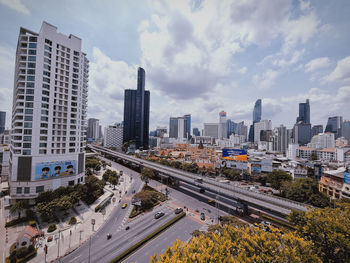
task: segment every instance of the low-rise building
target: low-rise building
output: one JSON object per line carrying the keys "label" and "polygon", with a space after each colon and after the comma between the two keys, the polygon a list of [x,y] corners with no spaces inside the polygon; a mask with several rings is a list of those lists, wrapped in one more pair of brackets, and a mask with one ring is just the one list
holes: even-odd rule
{"label": "low-rise building", "polygon": [[[330,197],[334,199],[340,199],[347,196],[349,194],[348,191],[345,187],[346,187],[350,188],[347,186],[344,187],[344,175],[345,169],[346,168],[342,167],[340,169],[334,170],[323,171],[323,175],[319,183],[319,191],[325,193]],[[344,194],[343,193],[343,188],[345,189]]]}
{"label": "low-rise building", "polygon": [[34,245],[34,241],[35,239],[39,234],[39,233],[34,227],[30,226],[26,226],[20,233],[17,238],[16,241],[16,247],[18,248],[25,247],[29,247],[30,245]]}

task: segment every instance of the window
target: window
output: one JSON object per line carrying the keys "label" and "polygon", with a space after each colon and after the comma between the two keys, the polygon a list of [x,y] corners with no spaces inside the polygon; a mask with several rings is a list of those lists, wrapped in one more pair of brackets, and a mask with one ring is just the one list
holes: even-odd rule
{"label": "window", "polygon": [[32,128],[32,123],[30,122],[25,122],[24,124],[24,128]]}
{"label": "window", "polygon": [[32,133],[32,130],[30,129],[24,129],[24,134],[29,135],[33,134]]}
{"label": "window", "polygon": [[28,148],[26,149],[31,148],[31,143],[23,143],[23,148]]}
{"label": "window", "polygon": [[35,70],[33,69],[28,69],[27,72],[27,74],[31,75],[35,75]]}
{"label": "window", "polygon": [[36,193],[39,193],[44,191],[44,186],[37,186],[36,189]]}
{"label": "window", "polygon": [[47,153],[46,149],[40,149],[39,152],[39,154],[46,154]]}
{"label": "window", "polygon": [[28,61],[36,61],[36,57],[34,56],[28,56]]}
{"label": "window", "polygon": [[35,63],[28,63],[27,67],[30,68],[35,68]]}
{"label": "window", "polygon": [[46,56],[50,58],[51,58],[51,54],[49,52],[45,51],[44,54],[44,56]]}
{"label": "window", "polygon": [[40,130],[40,134],[48,134],[48,131],[46,130]]}
{"label": "window", "polygon": [[34,88],[34,83],[32,82],[27,82],[26,85],[26,87]]}
{"label": "window", "polygon": [[[25,114],[33,114],[33,109],[25,109]],[[28,117],[29,117],[29,116],[28,115]]]}
{"label": "window", "polygon": [[42,116],[41,117],[41,121],[46,121],[47,122],[48,121],[48,117]]}
{"label": "window", "polygon": [[31,155],[31,150],[23,150],[22,154],[25,155]]}
{"label": "window", "polygon": [[16,193],[19,194],[23,193],[22,192],[22,187],[17,187],[16,189]]}
{"label": "window", "polygon": [[43,88],[47,89],[51,89],[50,88],[49,84],[43,84]]}
{"label": "window", "polygon": [[42,97],[42,101],[49,102],[49,98],[46,97]]}
{"label": "window", "polygon": [[24,136],[23,139],[25,141],[31,141],[31,136]]}
{"label": "window", "polygon": [[74,186],[74,180],[70,181],[68,183],[69,186]]}
{"label": "window", "polygon": [[32,89],[26,89],[26,94],[34,94],[34,90]]}
{"label": "window", "polygon": [[44,62],[50,64],[51,64],[51,60],[48,58],[44,57]]}
{"label": "window", "polygon": [[40,142],[39,147],[47,147],[47,143],[41,143]]}
{"label": "window", "polygon": [[29,38],[29,42],[37,42],[37,37],[32,36],[30,37]]}
{"label": "window", "polygon": [[32,121],[33,120],[33,116],[25,116],[24,120],[27,121]]}
{"label": "window", "polygon": [[26,194],[30,193],[30,187],[24,187],[24,193]]}
{"label": "window", "polygon": [[36,50],[29,50],[28,53],[30,55],[36,55]]}
{"label": "window", "polygon": [[50,45],[51,46],[52,45],[52,41],[47,39],[45,39],[45,43]]}
{"label": "window", "polygon": [[41,114],[46,115],[48,115],[48,110],[41,110]]}
{"label": "window", "polygon": [[35,81],[35,76],[27,76],[27,81]]}
{"label": "window", "polygon": [[26,101],[34,101],[34,96],[26,96]]}
{"label": "window", "polygon": [[50,83],[50,79],[45,77],[43,77],[43,81],[49,83]]}
{"label": "window", "polygon": [[31,102],[26,102],[25,105],[25,107],[29,108],[33,108],[33,105],[35,105]]}
{"label": "window", "polygon": [[40,136],[40,140],[43,141],[47,141],[47,137],[45,136]]}
{"label": "window", "polygon": [[44,49],[47,50],[51,52],[52,48],[51,50],[51,47],[50,47],[46,45],[45,45]]}

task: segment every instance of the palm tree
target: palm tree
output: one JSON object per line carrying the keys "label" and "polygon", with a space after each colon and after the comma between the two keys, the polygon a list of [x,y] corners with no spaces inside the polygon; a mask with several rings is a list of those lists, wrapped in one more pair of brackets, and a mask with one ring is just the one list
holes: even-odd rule
{"label": "palm tree", "polygon": [[24,200],[20,200],[18,201],[14,204],[12,206],[10,210],[11,215],[12,214],[18,212],[18,220],[21,216],[21,211],[24,209],[28,208],[28,203]]}

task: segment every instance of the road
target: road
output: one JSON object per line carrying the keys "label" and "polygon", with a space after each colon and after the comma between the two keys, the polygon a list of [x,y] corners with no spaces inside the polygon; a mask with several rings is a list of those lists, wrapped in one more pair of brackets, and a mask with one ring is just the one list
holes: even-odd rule
{"label": "road", "polygon": [[[302,211],[307,211],[307,205],[286,199],[255,192],[228,184],[218,182],[212,179],[204,177],[203,180],[202,187],[230,198],[243,201],[249,205],[268,212],[274,212],[277,214],[284,216],[288,215],[291,211],[291,209]],[[102,147],[89,146],[98,151],[102,151],[111,155],[142,166],[148,167],[187,183],[194,184],[194,179],[198,178],[198,175],[165,166],[128,155],[106,149]]]}

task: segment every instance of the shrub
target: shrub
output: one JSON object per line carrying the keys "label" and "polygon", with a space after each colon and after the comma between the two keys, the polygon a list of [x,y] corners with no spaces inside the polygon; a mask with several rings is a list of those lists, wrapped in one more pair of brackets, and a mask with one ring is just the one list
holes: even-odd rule
{"label": "shrub", "polygon": [[36,227],[36,221],[32,220],[33,221],[29,221],[28,224],[33,227]]}
{"label": "shrub", "polygon": [[25,257],[28,253],[27,249],[28,250],[26,247],[22,247],[18,249],[17,248],[16,256],[17,258],[21,258]]}
{"label": "shrub", "polygon": [[5,223],[5,227],[9,227],[22,223],[27,221],[27,218],[25,217],[20,217],[22,218],[17,218]]}
{"label": "shrub", "polygon": [[72,225],[76,224],[77,223],[77,219],[75,217],[71,217],[69,221],[69,224]]}
{"label": "shrub", "polygon": [[57,229],[56,224],[51,224],[48,228],[47,232],[52,232],[56,230]]}

